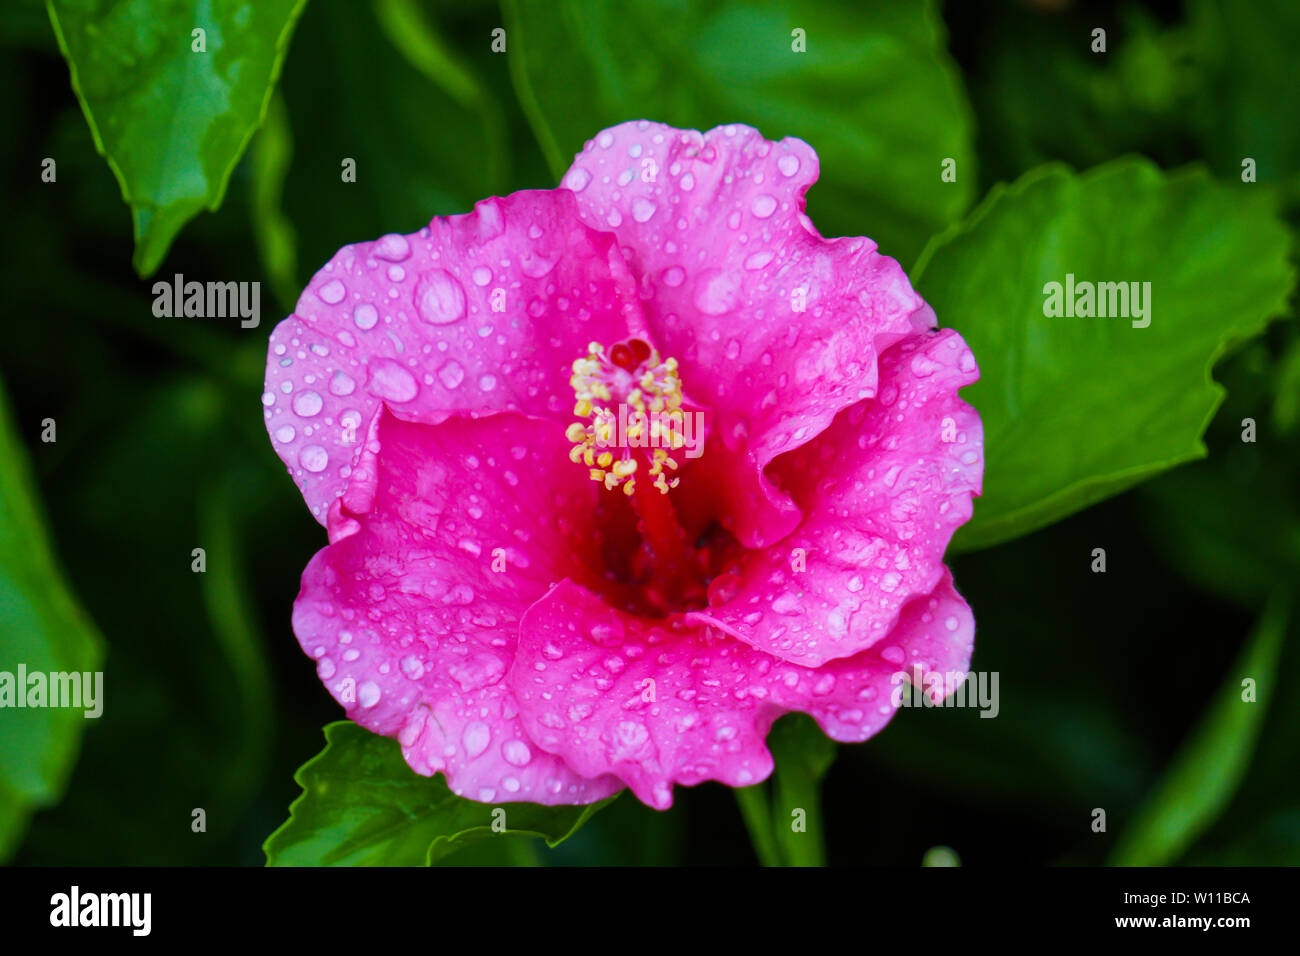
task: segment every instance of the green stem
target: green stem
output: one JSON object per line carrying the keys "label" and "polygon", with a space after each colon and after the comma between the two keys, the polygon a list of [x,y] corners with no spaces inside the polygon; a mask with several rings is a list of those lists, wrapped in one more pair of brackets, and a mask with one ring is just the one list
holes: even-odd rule
{"label": "green stem", "polygon": [[788,866],[824,866],[826,857],[821,807],[821,783],[836,757],[836,746],[823,733],[812,718],[798,713],[782,717],[772,728],[766,741],[775,759],[772,808],[774,816],[772,832]]}
{"label": "green stem", "polygon": [[[775,795],[773,803],[775,814],[775,825],[782,828],[780,842],[789,866],[801,866],[820,867],[825,865],[826,858],[820,799],[820,779],[797,778],[792,780],[789,774],[781,774],[779,767],[774,779]],[[801,829],[795,830],[796,810],[800,811]]]}
{"label": "green stem", "polygon": [[734,793],[749,834],[756,855],[762,866],[782,866],[783,862],[774,833],[766,785],[760,784],[755,786],[734,789]]}

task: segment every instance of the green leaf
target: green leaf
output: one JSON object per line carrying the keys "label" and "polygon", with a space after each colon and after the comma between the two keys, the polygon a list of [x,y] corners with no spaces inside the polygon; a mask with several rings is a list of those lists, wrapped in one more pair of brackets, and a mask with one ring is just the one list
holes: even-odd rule
{"label": "green leaf", "polygon": [[[55,561],[39,510],[25,451],[15,431],[5,397],[0,390],[0,669],[16,682],[19,664],[29,673],[99,671],[103,655],[101,639],[67,587]],[[82,731],[91,723],[83,708],[6,706],[0,713],[0,860],[6,859],[15,848],[34,809],[58,803],[76,759]]]}
{"label": "green leaf", "polygon": [[[1229,803],[1249,765],[1268,704],[1278,686],[1275,676],[1289,614],[1288,604],[1280,598],[1271,602],[1244,652],[1228,674],[1200,724],[1180,750],[1155,792],[1122,833],[1110,859],[1113,866],[1159,866],[1175,862],[1202,832],[1211,825]],[[1254,680],[1255,699],[1245,701],[1244,679]]]}
{"label": "green leaf", "polygon": [[266,112],[294,25],[307,0],[260,0],[255,4],[213,4],[196,0],[154,0],[148,3],[123,4],[112,0],[46,0],[51,23],[70,70],[72,84],[100,152],[110,164],[132,213],[136,246],[133,264],[142,277],[155,272],[182,226],[202,209],[215,210],[220,204],[233,169]]}
{"label": "green leaf", "polygon": [[[505,0],[509,64],[520,100],[558,178],[586,141],[604,127],[640,117],[701,131],[727,123],[747,123],[774,140],[789,135],[803,138],[819,152],[822,178],[809,195],[809,214],[824,234],[870,235],[888,255],[910,263],[931,234],[965,211],[972,198],[974,181],[970,110],[955,67],[945,52],[946,38],[934,4],[872,0],[848,6],[809,2],[718,0],[688,4],[657,0],[599,3]],[[941,181],[942,162],[956,160],[956,182]],[[802,30],[807,52],[795,52],[794,30]]]}
{"label": "green leaf", "polygon": [[[495,806],[467,800],[452,793],[441,776],[425,778],[408,768],[394,739],[378,736],[346,720],[325,726],[327,747],[294,774],[304,792],[290,807],[290,818],[264,844],[268,865],[430,865],[481,839],[510,835],[542,836],[552,848],[565,840],[594,814],[618,796],[585,806],[545,806],[527,803],[505,803]],[[504,831],[493,830],[493,813],[504,809]]]}
{"label": "green leaf", "polygon": [[[1197,167],[1165,174],[1145,160],[1126,157],[1078,176],[1059,164],[1039,167],[1010,186],[998,186],[968,219],[931,242],[914,271],[914,283],[944,323],[962,332],[981,367],[981,381],[962,392],[983,418],[987,456],[984,491],[971,522],[959,531],[954,545],[968,551],[1022,535],[1117,493],[1162,470],[1205,454],[1200,437],[1224,396],[1209,370],[1228,347],[1259,333],[1269,318],[1283,312],[1295,275],[1287,260],[1291,239],[1262,192],[1218,185]],[[1128,318],[1045,316],[1045,284],[1065,281],[1069,273],[1079,282],[1151,282],[1150,326],[1139,328]]]}

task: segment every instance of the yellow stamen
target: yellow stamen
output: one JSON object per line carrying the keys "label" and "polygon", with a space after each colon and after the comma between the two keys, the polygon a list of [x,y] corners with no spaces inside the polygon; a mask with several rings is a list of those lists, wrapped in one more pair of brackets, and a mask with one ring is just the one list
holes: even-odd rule
{"label": "yellow stamen", "polygon": [[[622,485],[625,494],[632,495],[639,461],[631,456],[617,459],[610,450],[618,440],[619,404],[625,405],[624,440],[642,446],[649,435],[650,445],[681,448],[685,443],[682,434],[682,389],[676,359],[661,360],[654,348],[631,370],[628,366],[626,348],[642,348],[642,344],[616,346],[608,352],[600,343],[591,342],[587,354],[574,360],[570,382],[575,394],[574,415],[591,422],[575,421],[565,428],[565,438],[574,444],[569,458],[587,465],[591,479],[602,482],[608,490]],[[663,473],[665,467],[676,471],[678,464],[662,447],[652,448],[647,478],[663,494],[678,482],[678,478],[668,482]],[[664,423],[658,418],[666,412],[672,417]],[[609,356],[618,358],[618,365]]]}

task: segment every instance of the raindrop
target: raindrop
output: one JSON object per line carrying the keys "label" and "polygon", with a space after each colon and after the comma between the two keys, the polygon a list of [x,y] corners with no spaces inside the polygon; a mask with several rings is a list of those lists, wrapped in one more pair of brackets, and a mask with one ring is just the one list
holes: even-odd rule
{"label": "raindrop", "polygon": [[406,238],[400,234],[392,233],[381,237],[375,242],[374,253],[376,257],[392,262],[401,262],[408,258],[411,253],[410,245]]}
{"label": "raindrop", "polygon": [[462,382],[465,376],[465,369],[455,360],[451,360],[442,366],[437,373],[440,380],[445,387],[449,389],[457,388]]}
{"label": "raindrop", "polygon": [[355,308],[353,314],[353,320],[355,325],[363,331],[367,331],[375,326],[379,318],[377,309],[372,305],[368,303],[362,303]]}
{"label": "raindrop", "polygon": [[491,738],[491,731],[485,723],[475,721],[467,725],[462,734],[462,741],[468,757],[475,758],[481,755],[489,745]]}
{"label": "raindrop", "polygon": [[342,301],[346,293],[345,287],[341,281],[337,279],[333,279],[321,286],[317,293],[318,297],[324,302],[331,305],[337,304]]}
{"label": "raindrop", "polygon": [[308,418],[318,415],[323,406],[322,397],[315,391],[299,392],[292,401],[292,409],[299,417]]}
{"label": "raindrop", "polygon": [[307,472],[318,473],[324,470],[328,464],[328,453],[321,445],[309,445],[302,448],[299,453],[299,463]]}
{"label": "raindrop", "polygon": [[695,285],[694,303],[705,315],[722,315],[734,309],[739,300],[739,280],[735,275],[717,268],[712,268],[702,271]]}
{"label": "raindrop", "polygon": [[439,325],[451,324],[459,321],[465,316],[466,300],[464,290],[459,281],[444,269],[434,269],[423,277],[417,287],[416,294],[416,305],[421,318],[432,324]]}
{"label": "raindrop", "polygon": [[371,367],[368,387],[371,393],[382,399],[399,403],[408,402],[415,398],[418,393],[418,385],[411,373],[391,359],[382,359]]}
{"label": "raindrop", "polygon": [[355,382],[353,378],[341,370],[337,370],[334,374],[331,379],[329,386],[330,393],[337,396],[347,396],[353,392],[355,388]]}
{"label": "raindrop", "polygon": [[367,681],[361,684],[357,689],[357,693],[358,701],[363,708],[370,708],[376,705],[379,701],[381,697],[381,692],[379,686],[373,682]]}
{"label": "raindrop", "polygon": [[531,761],[532,754],[526,743],[520,740],[511,740],[502,745],[502,754],[507,763],[517,767],[523,767]]}
{"label": "raindrop", "polygon": [[632,215],[634,220],[639,223],[644,223],[650,219],[656,211],[656,207],[654,203],[644,197],[638,197],[633,201],[632,208]]}

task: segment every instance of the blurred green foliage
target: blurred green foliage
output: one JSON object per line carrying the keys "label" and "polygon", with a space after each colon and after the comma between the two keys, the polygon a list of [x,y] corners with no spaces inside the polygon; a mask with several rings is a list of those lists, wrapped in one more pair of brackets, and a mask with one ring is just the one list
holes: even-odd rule
{"label": "blurred green foliage", "polygon": [[[987,379],[967,393],[990,425],[987,490],[975,527],[1042,497],[1035,453],[1055,448],[1054,481],[1111,475],[1115,461],[1149,471],[1194,455],[1204,421],[1221,399],[1204,375],[1222,339],[1231,347],[1212,374],[1228,391],[1203,440],[1209,455],[1031,535],[953,559],[955,578],[979,621],[974,668],[1000,672],[1000,715],[950,709],[906,711],[866,746],[842,747],[828,771],[816,736],[788,748],[759,806],[775,818],[820,793],[829,862],[919,864],[928,847],[951,845],[965,864],[1076,862],[1300,863],[1300,808],[1293,785],[1300,697],[1266,692],[1300,680],[1298,625],[1263,608],[1300,579],[1300,337],[1292,320],[1261,329],[1290,289],[1279,228],[1300,223],[1300,130],[1289,58],[1300,42],[1297,6],[1287,0],[972,4],[657,2],[594,4],[316,0],[294,3],[221,5],[255,39],[211,47],[218,76],[187,74],[194,3],[165,4],[172,18],[144,28],[123,5],[52,0],[77,77],[75,94],[48,13],[34,0],[18,0],[0,24],[8,254],[0,259],[0,284],[15,305],[0,350],[0,375],[14,407],[0,460],[0,660],[104,661],[107,709],[89,728],[44,710],[39,729],[0,711],[0,849],[19,863],[263,863],[262,843],[300,792],[292,773],[320,748],[320,726],[338,715],[288,628],[300,571],[325,540],[267,445],[258,407],[268,325],[339,245],[421,225],[493,193],[553,185],[568,155],[606,124],[643,117],[691,126],[750,121],[771,138],[802,136],[822,155],[808,210],[824,234],[869,234],[905,265],[997,182],[1032,176],[930,253],[920,284],[941,318],[970,338]],[[755,859],[742,817],[724,787],[679,789],[669,814],[621,797],[553,850],[536,841],[480,841],[446,858],[468,864],[736,863]],[[1177,289],[1178,337],[1162,339],[1158,324],[1114,342],[1099,319],[1031,326],[1009,283],[1037,281],[1049,253],[1080,278],[1150,279]],[[262,327],[206,319],[155,319],[144,272],[264,282]],[[186,120],[175,125],[131,83],[130,62],[149,64]],[[1029,346],[1063,390],[1020,389],[1010,345]],[[1087,494],[966,545],[991,544],[1100,498]],[[1260,672],[1260,703],[1221,703],[1244,667]],[[1078,438],[1107,465],[1074,475],[1066,449]],[[1009,417],[1014,409],[1077,411],[1088,418]],[[1159,844],[1136,854],[1130,834],[1158,832]],[[1107,573],[1089,571],[1095,547],[1107,549]],[[1107,53],[1090,52],[1095,27],[1107,29]],[[58,442],[40,441],[43,419],[57,420]],[[940,180],[942,159],[956,158],[957,182]],[[1246,157],[1256,160],[1258,183],[1240,181]],[[1108,832],[1091,830],[1094,808],[1107,810]],[[493,53],[493,30],[505,27],[507,52]],[[205,548],[207,572],[190,571],[196,547]],[[791,52],[794,29],[805,30],[807,53]],[[57,180],[41,181],[44,159],[57,160]],[[206,810],[207,832],[191,829],[194,809]],[[1256,442],[1242,442],[1243,420],[1257,423]],[[1030,173],[1051,160],[1079,170]]]}
{"label": "blurred green foliage", "polygon": [[[34,808],[56,804],[73,766],[82,732],[88,721],[103,716],[103,686],[91,676],[102,666],[102,642],[70,592],[51,552],[25,453],[18,440],[5,396],[0,392],[0,527],[0,662],[0,671],[15,683],[4,692],[13,695],[6,707],[28,702],[26,674],[75,673],[66,691],[51,678],[40,694],[51,702],[66,693],[71,709],[44,707],[7,708],[0,723],[0,859],[9,855],[21,837]],[[43,437],[56,438],[56,424],[48,420],[42,423]]]}

